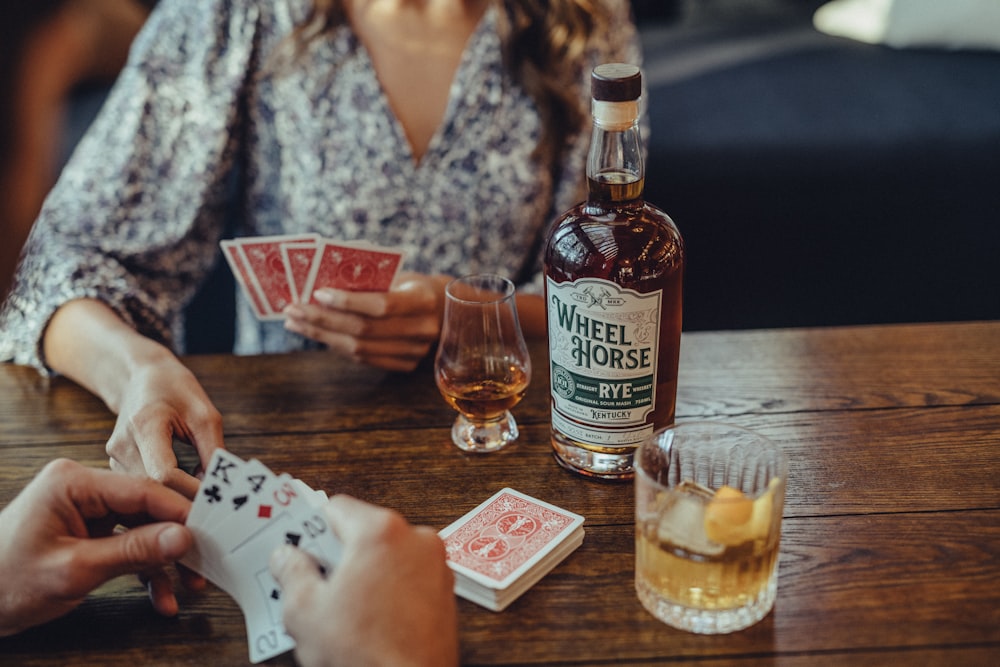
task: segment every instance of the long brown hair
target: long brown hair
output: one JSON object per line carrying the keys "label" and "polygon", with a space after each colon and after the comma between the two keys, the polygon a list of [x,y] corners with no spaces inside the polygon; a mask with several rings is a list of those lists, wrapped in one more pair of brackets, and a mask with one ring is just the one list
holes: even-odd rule
{"label": "long brown hair", "polygon": [[[534,100],[542,120],[542,134],[536,150],[536,158],[555,169],[570,137],[582,128],[586,120],[586,109],[581,109],[579,95],[574,84],[584,80],[584,73],[577,69],[589,37],[606,23],[608,17],[605,8],[596,0],[491,0],[499,9],[501,38],[505,66],[513,81],[522,87]],[[345,0],[314,0],[312,9],[293,35],[297,52],[301,52],[307,43],[348,22]]]}

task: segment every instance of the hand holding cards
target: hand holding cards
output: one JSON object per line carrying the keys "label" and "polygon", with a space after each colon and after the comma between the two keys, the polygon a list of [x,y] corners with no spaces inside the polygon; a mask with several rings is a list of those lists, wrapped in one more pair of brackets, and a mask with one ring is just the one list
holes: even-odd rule
{"label": "hand holding cards", "polygon": [[258,318],[264,320],[280,320],[285,307],[293,303],[316,303],[312,296],[315,290],[326,287],[355,291],[388,291],[402,263],[403,252],[366,243],[337,242],[311,234],[238,238],[220,241],[223,254]]}
{"label": "hand holding cards", "polygon": [[277,475],[257,460],[245,461],[224,449],[217,449],[208,465],[204,479],[190,511],[186,524],[195,536],[194,547],[181,562],[204,576],[232,596],[239,604],[245,616],[251,662],[257,663],[294,648],[296,642],[283,630],[281,590],[267,569],[270,555],[282,543],[292,544],[312,555],[324,570],[329,570],[339,561],[340,544],[329,528],[320,508],[327,496],[286,474]]}
{"label": "hand holding cards", "polygon": [[[257,663],[295,648],[295,640],[285,631],[281,588],[269,570],[271,555],[281,544],[292,544],[315,559],[318,571],[311,576],[325,576],[341,563],[342,548],[321,509],[327,496],[286,474],[275,474],[258,460],[245,461],[224,449],[215,450],[185,524],[194,535],[194,544],[181,563],[206,577],[235,599],[244,613],[251,661]],[[427,581],[434,580],[433,572],[447,565],[455,575],[454,593],[495,611],[503,610],[583,542],[583,517],[506,488],[437,534],[445,544],[447,563],[440,561],[440,546],[393,553],[409,564],[424,563],[416,572],[429,574]],[[438,577],[441,587],[409,587],[432,600],[442,592],[450,597],[451,579]],[[417,581],[412,571],[403,582]],[[351,525],[343,516],[341,528]],[[356,548],[343,553],[363,554]],[[405,565],[393,570],[406,571]],[[378,570],[379,581],[385,578]]]}
{"label": "hand holding cards", "polygon": [[505,487],[496,494],[439,533],[445,543],[449,565],[455,574],[455,591],[457,595],[494,611],[501,611],[557,565],[583,542],[583,517]]}

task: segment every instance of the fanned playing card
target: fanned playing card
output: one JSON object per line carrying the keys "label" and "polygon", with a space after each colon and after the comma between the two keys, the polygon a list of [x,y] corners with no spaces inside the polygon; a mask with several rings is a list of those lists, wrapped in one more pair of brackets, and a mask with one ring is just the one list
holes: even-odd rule
{"label": "fanned playing card", "polygon": [[326,287],[355,291],[383,292],[389,290],[400,266],[403,256],[401,252],[368,244],[346,244],[323,240],[318,247],[316,256],[303,292],[303,302],[316,303],[312,296],[314,291]]}
{"label": "fanned playing card", "polygon": [[317,254],[317,243],[285,242],[280,246],[288,281],[291,288],[294,300],[298,303],[308,301],[305,294],[305,289],[313,263]]}
{"label": "fanned playing card", "polygon": [[220,240],[220,246],[229,266],[252,307],[257,318],[263,320],[280,320],[284,318],[283,311],[290,303],[317,303],[311,296],[315,290],[326,287],[357,291],[385,292],[389,290],[404,258],[404,251],[362,242],[338,242],[311,234],[290,234]]}
{"label": "fanned playing card", "polygon": [[294,243],[318,243],[318,237],[311,234],[290,236],[286,235],[242,238],[237,240],[238,250],[249,273],[251,281],[262,297],[271,316],[280,318],[283,310],[292,303],[298,301],[298,295],[293,294],[293,289],[289,282],[284,257],[281,249],[283,244]]}
{"label": "fanned playing card", "polygon": [[501,611],[546,574],[582,543],[584,517],[508,488],[504,488],[493,496],[439,533],[446,546],[448,562],[456,577],[455,591],[459,596],[496,611]]}
{"label": "fanned playing card", "polygon": [[243,460],[227,450],[219,448],[213,453],[197,495],[194,500],[186,522],[194,537],[194,545],[181,561],[186,566],[204,576],[221,588],[229,592],[228,581],[218,566],[223,552],[211,528],[220,515],[228,515],[228,506],[240,479],[240,472],[244,464]]}
{"label": "fanned playing card", "polygon": [[320,511],[327,495],[286,474],[275,474],[258,460],[244,461],[225,449],[217,449],[213,454],[186,523],[195,537],[194,546],[181,562],[204,576],[231,595],[239,604],[245,615],[251,661],[256,663],[294,648],[295,644],[282,625],[280,588],[269,572],[268,565],[271,553],[284,542],[309,552],[324,573],[333,570],[340,557],[340,545]]}
{"label": "fanned playing card", "polygon": [[274,315],[269,311],[264,299],[252,281],[251,274],[244,261],[236,242],[232,240],[222,240],[220,246],[223,254],[242,291],[247,298],[255,314],[258,319],[268,319]]}
{"label": "fanned playing card", "polygon": [[242,573],[234,585],[233,596],[239,603],[245,617],[251,662],[257,663],[294,647],[294,641],[284,631],[282,623],[282,600],[280,587],[270,573],[268,565],[270,554],[281,544],[291,544],[310,554],[324,570],[329,571],[339,557],[339,546],[320,511],[311,507],[299,505],[282,511],[256,533],[237,546],[223,559],[226,571]]}

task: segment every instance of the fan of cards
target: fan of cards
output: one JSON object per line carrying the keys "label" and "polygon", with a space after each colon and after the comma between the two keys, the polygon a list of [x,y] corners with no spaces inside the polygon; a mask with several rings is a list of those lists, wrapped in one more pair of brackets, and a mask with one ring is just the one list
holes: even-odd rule
{"label": "fan of cards", "polygon": [[439,533],[446,546],[448,562],[456,577],[455,590],[457,595],[494,611],[503,610],[583,543],[583,517],[509,488],[505,488]]}
{"label": "fan of cards", "polygon": [[[194,537],[194,545],[181,563],[202,575],[236,600],[244,614],[251,662],[255,664],[295,648],[295,643],[282,626],[282,590],[269,571],[270,556],[279,545],[289,543],[311,554],[324,572],[332,571],[340,559],[341,545],[330,529],[321,509],[328,496],[287,474],[276,474],[257,459],[246,461],[225,449],[214,451],[186,522]],[[506,487],[439,533],[445,544],[448,562],[455,575],[455,594],[494,611],[502,611],[580,545],[584,535],[582,517]]]}
{"label": "fan of cards", "polygon": [[312,295],[315,290],[326,287],[355,291],[388,291],[405,256],[402,251],[360,242],[338,242],[311,234],[237,238],[220,242],[223,254],[258,318],[262,320],[280,320],[285,307],[293,303],[315,303]]}
{"label": "fan of cards", "polygon": [[284,632],[280,588],[269,572],[268,564],[272,552],[283,543],[292,544],[311,554],[327,572],[339,561],[340,547],[321,511],[327,495],[286,474],[275,474],[258,460],[245,461],[224,449],[216,449],[190,511],[186,524],[194,535],[194,546],[181,562],[204,576],[234,598],[242,609],[245,618],[251,662],[256,663],[294,648],[296,642]]}

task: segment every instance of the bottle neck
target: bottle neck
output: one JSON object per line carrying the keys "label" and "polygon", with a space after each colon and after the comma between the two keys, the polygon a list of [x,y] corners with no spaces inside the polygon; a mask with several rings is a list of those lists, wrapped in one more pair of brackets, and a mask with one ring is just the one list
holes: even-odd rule
{"label": "bottle neck", "polygon": [[593,131],[587,165],[588,200],[593,203],[628,203],[641,199],[644,183],[644,170],[638,121],[638,101],[624,102],[595,102],[593,112]]}

